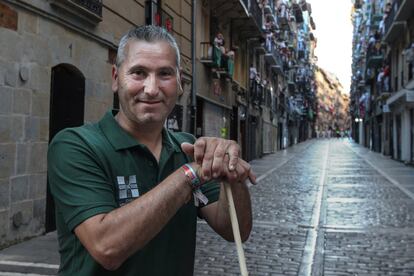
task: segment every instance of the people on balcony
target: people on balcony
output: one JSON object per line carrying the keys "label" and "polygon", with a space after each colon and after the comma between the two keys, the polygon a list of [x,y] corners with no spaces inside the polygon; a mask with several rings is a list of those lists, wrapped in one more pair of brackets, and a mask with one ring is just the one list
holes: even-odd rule
{"label": "people on balcony", "polygon": [[222,53],[223,54],[227,53],[226,52],[224,45],[225,45],[225,42],[223,34],[221,32],[217,32],[217,33],[214,39],[214,46],[218,47]]}
{"label": "people on balcony", "polygon": [[381,43],[381,35],[379,31],[377,31],[369,37],[368,44],[368,53],[372,55],[380,55],[382,46]]}
{"label": "people on balcony", "polygon": [[226,49],[226,52],[223,56],[223,62],[222,67],[226,69],[228,73],[228,76],[232,78],[233,77],[234,69],[235,49],[233,48],[229,49]]}
{"label": "people on balcony", "polygon": [[383,92],[390,92],[390,87],[389,83],[390,79],[390,68],[388,64],[386,64],[383,69]]}
{"label": "people on balcony", "polygon": [[377,88],[378,95],[379,93],[380,95],[383,91],[383,86],[384,74],[384,70],[381,68],[377,76],[376,82]]}
{"label": "people on balcony", "polygon": [[279,17],[284,18],[282,19],[287,19],[288,17],[288,4],[287,0],[278,0],[276,4],[277,10]]}
{"label": "people on balcony", "polygon": [[257,75],[257,69],[252,65],[254,64],[251,64],[249,70],[249,76],[250,80],[255,80]]}
{"label": "people on balcony", "polygon": [[272,32],[268,32],[266,35],[265,47],[267,52],[271,52],[272,51],[273,37],[274,37]]}

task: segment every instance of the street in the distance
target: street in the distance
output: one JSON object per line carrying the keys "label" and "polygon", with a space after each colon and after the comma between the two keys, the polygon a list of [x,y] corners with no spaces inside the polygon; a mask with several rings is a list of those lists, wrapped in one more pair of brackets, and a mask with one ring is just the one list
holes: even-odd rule
{"label": "street in the distance", "polygon": [[[248,269],[251,275],[414,275],[414,168],[372,152],[348,140],[338,139],[320,139],[300,144],[290,149],[251,163],[263,174],[263,168],[272,168],[270,173],[261,176],[259,185],[251,187],[254,216],[253,232],[248,242],[244,244]],[[236,250],[233,244],[227,243],[213,234],[205,224],[200,223],[199,228],[195,270],[195,275],[239,275]]]}

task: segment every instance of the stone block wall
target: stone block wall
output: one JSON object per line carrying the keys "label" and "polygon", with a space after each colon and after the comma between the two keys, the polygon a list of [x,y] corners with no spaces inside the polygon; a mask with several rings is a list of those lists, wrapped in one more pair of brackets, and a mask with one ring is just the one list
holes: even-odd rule
{"label": "stone block wall", "polygon": [[[79,70],[85,78],[85,93],[84,122],[98,121],[113,103],[113,93],[111,89],[111,64],[119,39],[131,26],[145,24],[145,1],[127,0],[121,2],[114,0],[103,0],[102,21],[94,25],[81,20],[75,15],[63,12],[51,5],[51,1],[29,0],[5,0],[0,2],[0,191],[0,248],[27,238],[44,233],[46,212],[47,162],[46,157],[49,141],[49,126],[52,68],[60,64],[69,64]],[[191,66],[191,55],[190,18],[188,12],[190,8],[189,1],[181,0],[170,0],[164,2],[163,8],[174,16],[174,35],[183,50],[182,58],[187,61],[184,71],[184,94],[180,99],[186,117],[191,85]],[[185,127],[188,122],[184,120]]]}
{"label": "stone block wall", "polygon": [[47,170],[46,156],[49,140],[49,121],[51,78],[51,68],[62,63],[68,63],[78,68],[86,78],[85,99],[85,121],[96,121],[112,105],[113,95],[110,85],[111,65],[108,61],[108,47],[81,35],[45,17],[20,7],[5,3],[0,5],[1,18],[0,23],[0,133],[0,247],[43,233],[45,229]]}

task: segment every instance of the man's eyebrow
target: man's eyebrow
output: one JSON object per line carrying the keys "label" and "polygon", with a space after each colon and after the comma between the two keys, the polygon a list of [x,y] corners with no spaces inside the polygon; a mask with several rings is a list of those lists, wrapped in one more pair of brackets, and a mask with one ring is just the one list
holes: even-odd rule
{"label": "man's eyebrow", "polygon": [[[133,66],[127,71],[132,72],[139,69],[139,70],[150,71],[152,70],[150,68],[143,65],[140,65],[138,64]],[[165,67],[156,68],[156,71],[162,71],[167,70],[176,71],[176,68],[172,66],[163,66]]]}
{"label": "man's eyebrow", "polygon": [[148,68],[142,65],[135,65],[131,67],[130,67],[128,71],[131,72],[139,69],[144,70],[148,70]]}

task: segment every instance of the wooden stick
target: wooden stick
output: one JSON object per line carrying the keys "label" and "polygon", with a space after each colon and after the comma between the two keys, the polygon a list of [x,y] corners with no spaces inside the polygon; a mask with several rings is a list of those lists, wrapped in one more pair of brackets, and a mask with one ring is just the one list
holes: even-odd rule
{"label": "wooden stick", "polygon": [[230,184],[226,182],[224,182],[225,193],[226,195],[229,206],[229,210],[232,227],[234,239],[236,244],[237,249],[238,257],[241,273],[242,276],[248,276],[248,274],[244,252],[242,245],[239,226],[235,207],[231,189]]}

